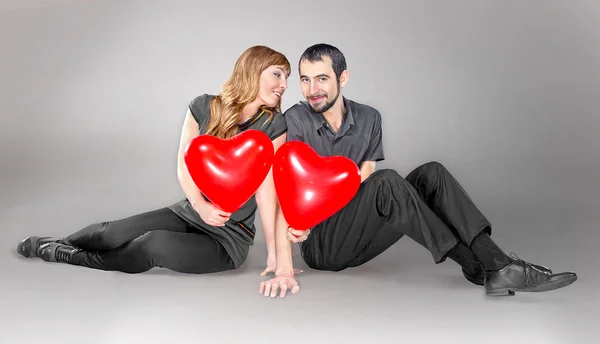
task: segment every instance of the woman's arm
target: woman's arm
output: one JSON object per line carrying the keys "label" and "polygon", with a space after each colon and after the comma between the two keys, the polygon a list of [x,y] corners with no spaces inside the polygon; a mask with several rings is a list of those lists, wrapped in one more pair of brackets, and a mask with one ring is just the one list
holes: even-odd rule
{"label": "woman's arm", "polygon": [[201,193],[193,181],[190,175],[184,160],[185,148],[194,137],[198,136],[199,130],[199,126],[198,124],[188,108],[184,121],[183,127],[181,132],[177,162],[177,175],[179,183],[186,197],[190,202],[193,205],[204,202],[206,202]]}
{"label": "woman's arm", "polygon": [[[273,270],[275,265],[276,252],[275,251],[275,223],[277,203],[277,197],[271,168],[265,179],[255,194],[256,199],[260,216],[267,249],[267,269],[263,271],[263,275]],[[286,135],[285,133],[272,141],[273,143],[275,154],[280,146],[286,142]]]}
{"label": "woman's arm", "polygon": [[293,295],[301,289],[295,278],[295,272],[293,267],[292,250],[292,242],[287,237],[289,227],[279,206],[277,206],[277,211],[275,227],[276,253],[276,263],[275,278],[260,283],[259,292],[265,296],[276,297],[279,291],[280,297],[284,297],[289,289]]}
{"label": "woman's arm", "polygon": [[215,226],[223,226],[231,214],[220,210],[215,207],[209,202],[205,200],[190,175],[184,160],[185,150],[190,141],[198,135],[199,131],[199,126],[189,110],[189,108],[185,117],[180,139],[177,162],[177,174],[180,185],[186,197],[200,216],[207,224]]}

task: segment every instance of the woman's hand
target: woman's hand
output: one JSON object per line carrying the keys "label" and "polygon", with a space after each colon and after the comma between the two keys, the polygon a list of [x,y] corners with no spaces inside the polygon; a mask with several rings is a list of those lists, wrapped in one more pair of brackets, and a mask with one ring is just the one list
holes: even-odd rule
{"label": "woman's hand", "polygon": [[[260,276],[265,276],[270,273],[276,271],[276,261],[275,257],[267,257],[266,266],[265,270],[262,270],[264,271],[260,273]],[[299,274],[304,271],[303,270],[295,268],[294,269],[294,273],[295,275]]]}
{"label": "woman's hand", "polygon": [[296,294],[300,290],[300,286],[293,275],[283,274],[277,274],[276,277],[270,280],[261,282],[259,288],[260,293],[267,297],[275,298],[280,290],[280,297],[284,298],[288,290],[290,290],[292,294]]}
{"label": "woman's hand", "polygon": [[215,207],[212,203],[202,200],[191,205],[194,206],[193,207],[200,216],[204,222],[209,225],[216,226],[224,226],[226,221],[228,221],[232,213],[225,212]]}

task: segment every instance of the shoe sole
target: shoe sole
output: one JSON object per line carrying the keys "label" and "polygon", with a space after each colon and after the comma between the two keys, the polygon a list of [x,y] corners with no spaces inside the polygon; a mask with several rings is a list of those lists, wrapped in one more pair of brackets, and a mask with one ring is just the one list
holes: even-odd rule
{"label": "shoe sole", "polygon": [[17,253],[24,257],[28,258],[37,257],[37,253],[33,249],[34,245],[31,236],[27,238],[22,240],[17,246]]}
{"label": "shoe sole", "polygon": [[17,253],[24,257],[29,258],[39,258],[36,247],[39,240],[45,241],[45,244],[53,242],[60,242],[61,239],[53,237],[43,237],[31,236],[24,239],[18,243],[17,248]]}
{"label": "shoe sole", "polygon": [[568,277],[534,287],[530,288],[502,288],[491,290],[486,290],[486,295],[491,296],[514,296],[516,292],[541,292],[550,291],[562,288],[567,286],[573,283],[578,279],[577,274],[572,276]]}

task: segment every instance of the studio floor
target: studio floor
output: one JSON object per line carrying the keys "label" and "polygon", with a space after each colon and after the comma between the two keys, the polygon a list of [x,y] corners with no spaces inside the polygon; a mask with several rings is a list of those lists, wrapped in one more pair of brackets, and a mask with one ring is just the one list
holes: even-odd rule
{"label": "studio floor", "polygon": [[[431,344],[596,344],[600,322],[599,272],[600,218],[599,148],[600,108],[600,2],[596,1],[489,1],[373,1],[309,0],[292,2],[161,0],[3,0],[0,5],[0,163],[0,344],[174,344],[201,343],[320,344],[384,343]],[[321,42],[337,45],[347,57],[350,82],[344,86],[343,97],[374,107],[381,113],[386,160],[376,165],[404,168],[403,175],[423,162],[438,160],[450,169],[493,225],[493,239],[508,253],[515,252],[521,259],[560,271],[576,271],[580,279],[566,288],[544,293],[489,298],[482,288],[467,281],[454,261],[434,265],[430,253],[406,237],[368,264],[336,273],[308,269],[295,249],[295,266],[302,268],[300,293],[275,300],[258,294],[267,252],[258,220],[256,241],[245,264],[238,270],[207,275],[185,275],[158,268],[136,276],[24,258],[16,253],[17,242],[28,236],[65,236],[94,222],[114,220],[168,205],[183,198],[176,176],[177,151],[186,106],[198,95],[218,93],[242,51],[254,45],[267,45],[287,55],[292,68],[282,105],[284,111],[303,98],[297,61],[306,47]]]}
{"label": "studio floor", "polygon": [[[596,292],[599,284],[597,250],[598,234],[596,221],[566,219],[552,214],[537,218],[513,216],[497,221],[494,238],[508,252],[515,252],[523,259],[548,266],[555,270],[575,270],[580,280],[567,288],[539,294],[518,294],[513,297],[487,298],[482,288],[471,284],[462,277],[459,266],[451,261],[438,265],[432,264],[429,253],[406,237],[384,254],[364,266],[336,273],[310,270],[302,261],[296,248],[294,252],[295,265],[305,270],[298,278],[302,288],[300,293],[281,299],[264,298],[258,291],[265,256],[264,241],[260,233],[245,265],[237,271],[200,276],[180,274],[159,268],[137,275],[95,270],[25,258],[17,255],[14,248],[19,240],[30,235],[65,235],[92,221],[117,218],[155,207],[160,204],[160,183],[156,193],[144,186],[151,183],[150,175],[134,179],[116,174],[82,178],[57,177],[55,183],[40,184],[34,188],[29,184],[16,182],[5,187],[0,218],[2,289],[0,301],[3,320],[0,332],[0,343],[47,343],[84,342],[89,344],[104,343],[332,343],[595,343],[595,327],[599,324],[600,302]],[[523,228],[520,237],[503,235],[502,228]],[[544,237],[545,232],[562,233]],[[137,190],[134,196],[123,190]]]}

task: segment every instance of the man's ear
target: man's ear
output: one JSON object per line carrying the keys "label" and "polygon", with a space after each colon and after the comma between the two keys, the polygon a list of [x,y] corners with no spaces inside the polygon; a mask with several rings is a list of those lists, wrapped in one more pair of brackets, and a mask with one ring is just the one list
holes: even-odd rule
{"label": "man's ear", "polygon": [[349,76],[349,72],[346,70],[345,70],[341,73],[340,78],[340,86],[343,87],[344,87],[348,80]]}

